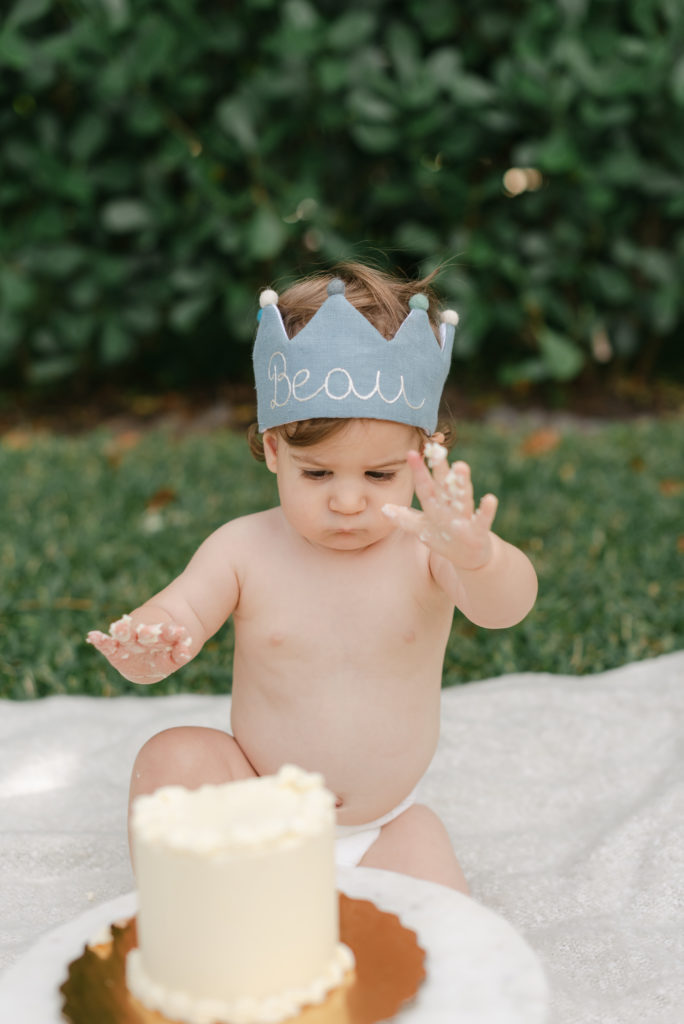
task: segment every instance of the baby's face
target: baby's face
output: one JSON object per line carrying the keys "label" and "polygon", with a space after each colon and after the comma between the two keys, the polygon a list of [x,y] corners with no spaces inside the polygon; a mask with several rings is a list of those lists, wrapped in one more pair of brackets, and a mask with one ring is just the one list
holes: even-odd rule
{"label": "baby's face", "polygon": [[341,551],[363,549],[384,539],[394,530],[392,523],[380,511],[385,503],[410,505],[413,493],[413,476],[406,460],[407,453],[420,447],[421,436],[415,428],[387,421],[350,419],[343,430],[317,444],[303,448],[289,445],[282,437],[268,431],[263,435],[267,467],[277,475],[281,507],[289,523],[305,539],[316,546]]}

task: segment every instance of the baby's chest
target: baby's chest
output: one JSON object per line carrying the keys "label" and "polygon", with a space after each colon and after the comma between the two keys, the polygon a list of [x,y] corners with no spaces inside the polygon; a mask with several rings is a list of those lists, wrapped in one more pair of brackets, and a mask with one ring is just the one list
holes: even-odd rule
{"label": "baby's chest", "polygon": [[[434,608],[421,598],[421,584],[407,567],[395,566],[380,574],[325,571],[297,573],[292,566],[289,572],[271,574],[245,593],[244,624],[251,636],[269,649],[298,656],[307,651],[310,657],[315,650],[353,661],[377,652],[412,650],[429,640],[435,630],[442,632],[444,615],[434,615]],[[239,614],[235,624],[239,629]]]}
{"label": "baby's chest", "polygon": [[379,585],[350,589],[329,584],[318,589],[305,586],[293,586],[281,593],[280,600],[274,592],[269,596],[268,635],[272,641],[283,640],[324,641],[329,648],[349,649],[352,654],[355,645],[362,645],[365,649],[413,641],[425,623],[419,608],[410,595],[395,588]]}

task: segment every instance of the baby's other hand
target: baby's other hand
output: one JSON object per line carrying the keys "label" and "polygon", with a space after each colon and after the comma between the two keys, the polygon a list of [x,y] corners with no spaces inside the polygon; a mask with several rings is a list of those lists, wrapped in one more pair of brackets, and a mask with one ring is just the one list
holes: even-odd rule
{"label": "baby's other hand", "polygon": [[126,615],[110,625],[109,634],[96,630],[88,633],[86,641],[94,646],[128,680],[139,683],[153,683],[161,680],[190,660],[191,639],[185,627],[172,623],[162,623],[151,625],[141,623],[135,626],[130,616]]}
{"label": "baby's other hand", "polygon": [[476,510],[469,466],[461,461],[448,466],[447,451],[441,444],[427,443],[425,452],[432,474],[418,452],[409,452],[408,461],[414,475],[416,493],[423,511],[394,505],[386,505],[382,511],[401,528],[414,534],[433,551],[449,559],[456,568],[474,570],[485,566],[492,555],[492,541],[490,531],[497,509],[498,501],[492,493],[484,496]]}

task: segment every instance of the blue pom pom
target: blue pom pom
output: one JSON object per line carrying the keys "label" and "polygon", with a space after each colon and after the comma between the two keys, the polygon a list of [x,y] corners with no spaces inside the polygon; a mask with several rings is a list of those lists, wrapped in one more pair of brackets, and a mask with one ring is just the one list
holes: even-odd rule
{"label": "blue pom pom", "polygon": [[424,294],[418,293],[410,298],[409,303],[409,307],[412,309],[419,309],[427,311],[429,307],[429,300]]}
{"label": "blue pom pom", "polygon": [[339,278],[333,278],[327,286],[327,292],[329,296],[337,294],[345,295],[345,283]]}

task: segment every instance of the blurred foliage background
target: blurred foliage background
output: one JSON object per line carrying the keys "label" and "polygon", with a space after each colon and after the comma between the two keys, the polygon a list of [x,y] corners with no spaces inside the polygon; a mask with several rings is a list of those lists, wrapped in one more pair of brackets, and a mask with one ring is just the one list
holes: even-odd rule
{"label": "blurred foliage background", "polygon": [[612,374],[634,373],[647,381],[681,372],[684,307],[684,4],[679,0],[553,0],[458,0],[353,0],[341,5],[330,0],[9,0],[0,27],[0,389],[57,389],[61,394],[84,395],[104,377],[150,389],[199,385],[221,379],[248,380],[257,290],[343,258],[376,259],[417,274],[445,262],[438,289],[461,313],[454,374],[516,387],[547,381],[605,381]]}

